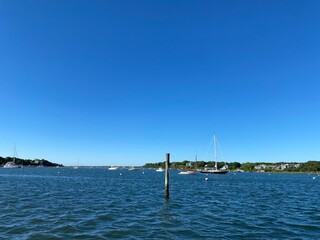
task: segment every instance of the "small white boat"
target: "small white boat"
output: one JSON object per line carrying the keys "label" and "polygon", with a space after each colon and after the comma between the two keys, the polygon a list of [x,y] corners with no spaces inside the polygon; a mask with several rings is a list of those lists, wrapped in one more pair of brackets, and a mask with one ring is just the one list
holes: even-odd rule
{"label": "small white boat", "polygon": [[131,171],[138,170],[138,168],[132,167],[127,169],[129,170],[127,171]]}
{"label": "small white boat", "polygon": [[165,170],[161,167],[157,169],[156,168],[156,172],[163,172]]}
{"label": "small white boat", "polygon": [[108,170],[116,170],[120,167],[111,166],[113,167],[108,168]]}
{"label": "small white boat", "polygon": [[196,173],[196,171],[189,170],[187,171],[182,171],[177,174],[184,175],[195,175]]}

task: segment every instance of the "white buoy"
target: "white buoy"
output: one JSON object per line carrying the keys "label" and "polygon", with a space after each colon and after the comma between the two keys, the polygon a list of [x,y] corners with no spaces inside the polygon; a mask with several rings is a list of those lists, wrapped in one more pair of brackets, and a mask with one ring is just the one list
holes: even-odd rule
{"label": "white buoy", "polygon": [[123,173],[120,173],[120,177],[122,174]]}
{"label": "white buoy", "polygon": [[316,176],[314,176],[313,179],[316,179]]}
{"label": "white buoy", "polygon": [[205,178],[205,181],[208,181],[208,178]]}

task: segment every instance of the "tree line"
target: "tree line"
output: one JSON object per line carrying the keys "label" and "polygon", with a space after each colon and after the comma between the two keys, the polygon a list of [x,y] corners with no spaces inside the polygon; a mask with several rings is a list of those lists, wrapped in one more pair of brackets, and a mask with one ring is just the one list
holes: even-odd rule
{"label": "tree line", "polygon": [[[185,160],[181,162],[171,162],[170,164],[170,168],[173,169],[183,169],[187,168],[194,169],[202,169],[206,167],[213,167],[215,166],[215,162],[213,161],[207,161],[209,162],[201,161],[193,162],[186,160]],[[157,168],[161,167],[163,168],[165,167],[165,163],[163,162],[159,162],[155,163],[147,163],[142,167],[147,168]],[[242,165],[238,162],[229,162],[231,163],[226,163],[228,165],[228,169],[231,170],[235,170],[240,168],[241,166]],[[225,162],[218,162],[217,164],[218,168],[220,168],[224,166],[225,164]]]}
{"label": "tree line", "polygon": [[[272,166],[284,164],[291,164],[293,165],[298,163],[279,162],[277,163],[270,163],[258,162],[252,163],[248,162],[244,163],[234,162],[217,162],[218,168],[224,167],[225,163],[230,171],[239,170],[239,169],[245,171],[250,172],[254,172],[258,170],[255,167],[263,164],[267,167],[263,170],[269,172],[311,172],[320,173],[320,161],[311,160],[304,163],[300,163],[298,167],[289,167],[282,170],[278,170],[272,167]],[[185,160],[181,162],[171,162],[170,167],[172,169],[183,169],[187,168],[194,169],[202,169],[206,167],[215,167],[215,161],[207,161],[209,162],[201,161],[193,162],[191,161]],[[142,167],[147,168],[157,168],[161,167],[164,168],[165,166],[164,162],[158,162],[156,163],[147,163]]]}
{"label": "tree line", "polygon": [[6,164],[8,162],[12,162],[14,161],[17,165],[26,166],[37,166],[54,167],[58,166],[62,167],[63,165],[61,164],[53,163],[47,160],[43,159],[33,159],[35,160],[17,158],[9,157],[5,157],[7,158],[0,157],[0,166],[2,166]]}

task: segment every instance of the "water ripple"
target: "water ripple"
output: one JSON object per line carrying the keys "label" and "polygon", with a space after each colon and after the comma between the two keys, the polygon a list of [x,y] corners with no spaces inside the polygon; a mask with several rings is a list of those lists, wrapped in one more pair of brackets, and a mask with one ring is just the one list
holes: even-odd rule
{"label": "water ripple", "polygon": [[[183,176],[174,171],[170,172],[170,198],[167,202],[164,198],[163,174],[150,170],[129,172],[125,170],[109,171],[102,169],[81,169],[25,168],[23,169],[0,169],[0,185],[2,192],[0,196],[1,209],[0,216],[0,239],[214,239],[316,239],[320,235],[319,192],[319,182],[308,175],[288,174],[256,174],[248,173],[206,176],[200,174],[193,176]],[[210,178],[206,182],[205,177]]]}

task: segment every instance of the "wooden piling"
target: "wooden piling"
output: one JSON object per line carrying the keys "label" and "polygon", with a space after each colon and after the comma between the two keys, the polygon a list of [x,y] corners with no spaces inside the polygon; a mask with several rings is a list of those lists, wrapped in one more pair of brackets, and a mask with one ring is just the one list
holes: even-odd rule
{"label": "wooden piling", "polygon": [[165,198],[169,198],[169,173],[170,157],[170,153],[166,153],[165,169],[165,192],[164,194]]}

